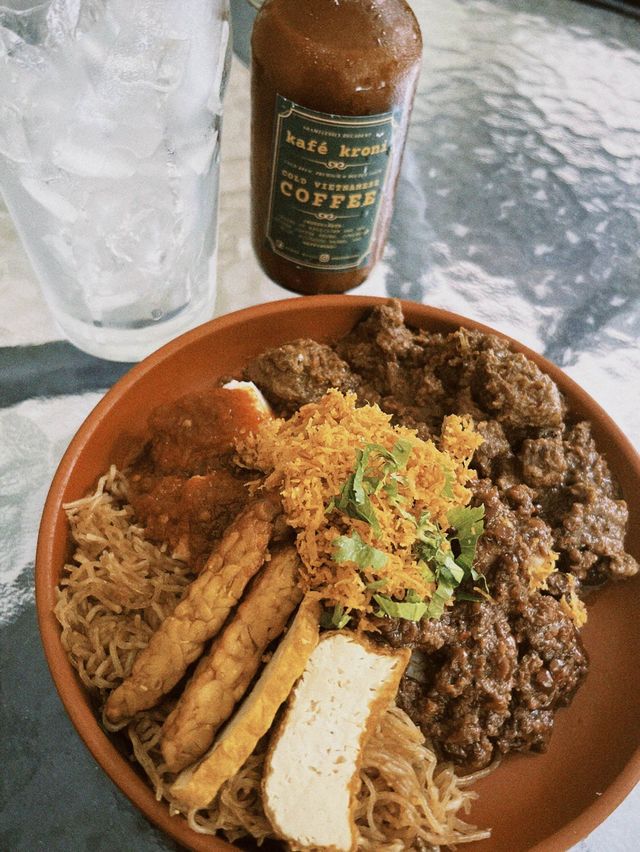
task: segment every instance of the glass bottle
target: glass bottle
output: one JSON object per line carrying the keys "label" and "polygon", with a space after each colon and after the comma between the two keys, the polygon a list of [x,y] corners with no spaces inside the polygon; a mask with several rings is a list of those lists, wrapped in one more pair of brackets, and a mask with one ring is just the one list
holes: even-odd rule
{"label": "glass bottle", "polygon": [[415,16],[404,0],[266,0],[257,16],[252,33],[252,139],[251,164],[253,245],[261,266],[268,276],[288,289],[305,294],[345,292],[363,282],[383,252],[392,212],[394,194],[421,62],[422,38]]}

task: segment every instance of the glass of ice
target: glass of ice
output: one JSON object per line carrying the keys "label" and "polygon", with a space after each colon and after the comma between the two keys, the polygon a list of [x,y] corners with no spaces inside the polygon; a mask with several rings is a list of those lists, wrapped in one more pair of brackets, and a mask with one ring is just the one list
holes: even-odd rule
{"label": "glass of ice", "polygon": [[229,0],[49,0],[36,4],[22,0],[0,0],[0,189],[40,281],[45,298],[64,334],[83,351],[112,360],[138,360],[176,335],[210,318],[214,310],[219,150],[223,96],[230,62]]}

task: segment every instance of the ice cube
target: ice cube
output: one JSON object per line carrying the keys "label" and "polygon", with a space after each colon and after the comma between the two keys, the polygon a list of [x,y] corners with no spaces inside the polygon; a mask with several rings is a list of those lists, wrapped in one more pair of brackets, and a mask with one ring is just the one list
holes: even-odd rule
{"label": "ice cube", "polygon": [[64,267],[71,269],[75,269],[75,260],[72,249],[72,238],[70,230],[63,228],[57,233],[48,233],[43,236],[43,242],[50,247]]}
{"label": "ice cube", "polygon": [[202,9],[195,8],[189,3],[184,9],[182,27],[189,35],[190,50],[182,83],[178,90],[170,96],[170,108],[175,117],[176,122],[181,123],[205,109],[212,98],[213,107],[212,112],[221,112],[219,91],[222,79],[226,80],[230,56],[228,40],[229,34],[229,22],[218,18],[213,4],[209,4]]}
{"label": "ice cube", "polygon": [[69,95],[68,91],[57,91],[63,81],[54,77],[49,83],[40,85],[32,92],[30,102],[28,106],[23,105],[23,125],[29,147],[30,157],[33,163],[41,166],[45,163],[51,163],[52,149],[54,145],[67,131],[69,124],[70,104],[68,99]]}
{"label": "ice cube", "polygon": [[226,85],[230,69],[231,56],[230,43],[230,29],[228,21],[224,20],[221,25],[220,38],[218,50],[218,59],[216,69],[216,73],[213,80],[207,102],[207,107],[211,112],[219,114],[222,112],[222,99]]}
{"label": "ice cube", "polygon": [[122,224],[112,230],[106,237],[106,245],[114,257],[134,265],[137,270],[153,275],[165,269],[173,252],[172,241],[167,242],[167,238],[171,238],[174,224],[164,211],[159,215],[148,207],[142,210],[129,210]]}
{"label": "ice cube", "polygon": [[11,98],[15,104],[28,90],[29,86],[41,79],[46,69],[46,61],[42,49],[26,42],[14,32],[0,26],[0,68],[2,68],[2,90],[4,95]]}
{"label": "ice cube", "polygon": [[105,72],[107,76],[113,76],[124,83],[147,86],[161,92],[169,92],[177,88],[182,79],[189,50],[188,42],[182,39],[166,38],[158,38],[147,32],[127,32],[120,34],[107,60]]}
{"label": "ice cube", "polygon": [[138,159],[147,159],[161,146],[165,125],[165,114],[160,93],[146,86],[132,85],[113,75],[111,65],[103,63],[101,67],[96,67],[91,83],[87,84],[76,98],[71,111],[74,123],[78,125],[74,137],[84,143],[85,138],[94,136],[96,143],[119,149],[126,156],[130,155]]}
{"label": "ice cube", "polygon": [[110,7],[101,2],[88,3],[83,2],[75,31],[74,57],[76,62],[91,83],[95,85],[100,79],[108,56],[118,36],[120,26],[111,11]]}
{"label": "ice cube", "polygon": [[158,150],[162,143],[164,127],[157,113],[148,113],[139,125],[134,121],[122,121],[116,125],[110,136],[111,143],[124,152],[128,152],[133,156],[141,160],[148,159]]}
{"label": "ice cube", "polygon": [[152,84],[157,90],[167,92],[172,91],[180,85],[184,74],[189,50],[189,44],[187,40],[177,39],[169,39],[157,45],[157,54],[155,60],[155,80]]}
{"label": "ice cube", "polygon": [[20,179],[26,191],[30,194],[32,198],[52,215],[57,221],[72,223],[77,220],[79,212],[75,206],[62,195],[54,190],[46,180],[40,180],[30,177],[24,177]]}
{"label": "ice cube", "polygon": [[94,232],[93,241],[102,244],[108,255],[105,262],[115,267],[126,263],[146,273],[157,273],[169,263],[175,246],[180,240],[182,215],[179,202],[168,181],[167,165],[158,162],[147,166],[142,173],[118,182],[117,187],[97,187],[87,196],[86,218]]}
{"label": "ice cube", "polygon": [[54,145],[52,155],[55,165],[72,174],[85,177],[117,179],[131,176],[135,173],[136,167],[135,159],[126,151],[106,144],[104,139],[81,138],[81,134],[76,133],[71,136],[61,139]]}
{"label": "ice cube", "polygon": [[46,13],[47,35],[47,45],[51,47],[74,38],[80,12],[83,0],[52,0]]}
{"label": "ice cube", "polygon": [[205,133],[200,135],[192,140],[191,144],[185,145],[178,152],[180,157],[190,169],[198,175],[202,175],[207,174],[215,157],[218,144],[219,133],[217,128],[213,127]]}
{"label": "ice cube", "polygon": [[78,108],[79,114],[88,127],[92,123],[91,115],[97,112],[110,124],[104,131],[104,135],[109,144],[141,160],[147,159],[155,153],[162,143],[165,129],[165,116],[160,94],[146,87],[130,86],[119,81],[103,79],[98,88],[96,96],[88,96],[86,104]]}
{"label": "ice cube", "polygon": [[23,9],[16,9],[0,6],[0,27],[14,34],[17,38],[30,45],[36,45],[44,42],[47,34],[47,10],[50,2],[45,2]]}
{"label": "ice cube", "polygon": [[[80,0],[80,6],[77,18],[75,32],[76,36],[93,30],[97,23],[101,23],[106,19],[111,17],[110,10],[112,5],[110,0]],[[110,27],[114,26],[113,19]]]}
{"label": "ice cube", "polygon": [[47,46],[53,47],[72,40],[77,40],[81,35],[90,31],[108,15],[109,0],[51,0],[46,13],[47,37]]}
{"label": "ice cube", "polygon": [[208,0],[192,0],[187,4],[177,0],[168,0],[164,5],[164,17],[168,31],[172,32],[175,37],[181,37],[189,40],[191,46],[190,63],[194,71],[207,74],[208,70],[215,69],[218,64],[218,57],[224,57],[229,35],[229,15],[223,4],[212,3]]}
{"label": "ice cube", "polygon": [[30,158],[30,151],[23,123],[22,111],[10,103],[0,101],[0,155],[4,155],[8,160],[18,163],[27,162]]}

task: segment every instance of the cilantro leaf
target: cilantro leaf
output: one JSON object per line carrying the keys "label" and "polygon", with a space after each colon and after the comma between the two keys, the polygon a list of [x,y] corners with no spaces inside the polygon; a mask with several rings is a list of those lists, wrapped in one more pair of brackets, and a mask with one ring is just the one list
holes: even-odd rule
{"label": "cilantro leaf", "polygon": [[354,471],[346,480],[339,495],[333,498],[329,505],[342,511],[349,516],[369,523],[378,534],[379,525],[365,486],[365,473],[369,452],[367,448],[363,450],[356,450],[355,458],[356,462]]}
{"label": "cilantro leaf", "polygon": [[453,471],[449,468],[443,465],[442,469],[445,479],[445,483],[441,491],[441,496],[447,499],[454,499],[453,486],[455,478]]}
{"label": "cilantro leaf", "polygon": [[326,629],[342,629],[351,620],[351,616],[345,610],[343,606],[339,605],[335,605],[333,610],[323,610],[320,621],[321,626]]}
{"label": "cilantro leaf", "polygon": [[435,582],[436,577],[433,571],[426,562],[422,559],[418,559],[417,563],[417,567],[424,580],[427,582]]}
{"label": "cilantro leaf", "polygon": [[456,591],[456,600],[461,600],[473,602],[481,602],[483,598],[477,594],[464,591]]}
{"label": "cilantro leaf", "polygon": [[392,449],[391,454],[395,466],[395,470],[400,470],[406,467],[406,465],[413,449],[412,443],[408,439],[399,438],[395,443]]}
{"label": "cilantro leaf", "polygon": [[484,529],[484,505],[476,508],[468,507],[457,507],[450,510],[447,517],[450,524],[455,530],[455,534],[450,538],[459,542],[460,553],[456,560],[466,571],[471,571],[478,540]]}
{"label": "cilantro leaf", "polygon": [[454,592],[453,588],[444,583],[440,582],[433,594],[429,602],[426,612],[427,619],[439,619],[443,614],[446,604],[450,601],[453,596]]}
{"label": "cilantro leaf", "polygon": [[339,495],[333,498],[328,507],[339,509],[350,517],[362,520],[370,524],[377,534],[380,530],[379,525],[372,505],[368,495],[364,489],[363,482],[363,474],[361,468],[357,468],[355,473],[350,475],[346,481]]}
{"label": "cilantro leaf", "polygon": [[419,595],[410,589],[406,594],[404,601],[397,601],[384,595],[374,594],[373,597],[380,607],[380,611],[376,614],[413,621],[417,621],[421,620],[427,610],[427,604]]}
{"label": "cilantro leaf", "polygon": [[[486,585],[486,578],[472,567],[478,540],[483,530],[484,507],[477,508],[459,507],[449,510],[448,519],[454,533],[447,537],[442,529],[432,521],[426,512],[419,518],[416,528],[416,550],[420,561],[430,569],[436,587],[428,604],[425,617],[435,619],[440,618],[446,606],[455,595],[462,600],[472,599],[468,593],[456,590],[469,577]],[[449,544],[453,541],[457,541],[460,553],[455,558]]]}
{"label": "cilantro leaf", "polygon": [[380,578],[376,580],[366,583],[365,587],[369,590],[377,590],[385,586],[389,581],[385,578]]}
{"label": "cilantro leaf", "polygon": [[368,459],[371,455],[376,454],[387,462],[383,467],[383,473],[389,473],[403,469],[406,465],[413,448],[412,444],[408,439],[398,438],[391,450],[387,450],[384,446],[376,443],[371,443],[366,445],[364,451]]}
{"label": "cilantro leaf", "polygon": [[[382,488],[390,487],[390,498],[398,500],[397,481],[392,484],[386,480],[405,467],[413,447],[410,441],[399,438],[390,451],[380,444],[371,443],[355,451],[355,468],[353,473],[349,475],[338,495],[332,498],[325,511],[340,510],[350,517],[362,520],[370,524],[377,535],[381,531],[370,498]],[[385,460],[381,471],[377,469],[369,470],[371,460],[376,455]]]}
{"label": "cilantro leaf", "polygon": [[362,504],[367,496],[363,486],[363,481],[369,454],[367,449],[363,450],[356,450],[356,464],[354,473],[351,478],[351,487],[354,499],[358,505]]}
{"label": "cilantro leaf", "polygon": [[385,566],[387,562],[387,555],[382,551],[365,543],[357,532],[353,531],[349,536],[345,535],[339,536],[333,541],[334,549],[333,559],[338,563],[353,562],[361,569],[371,568],[377,571]]}

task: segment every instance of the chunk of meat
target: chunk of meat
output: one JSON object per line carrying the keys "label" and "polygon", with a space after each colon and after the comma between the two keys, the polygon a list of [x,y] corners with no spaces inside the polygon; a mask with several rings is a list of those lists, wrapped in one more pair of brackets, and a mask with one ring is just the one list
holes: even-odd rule
{"label": "chunk of meat", "polygon": [[239,600],[247,583],[258,570],[264,561],[276,516],[282,511],[279,502],[271,496],[252,503],[228,529],[200,574],[189,586],[185,595],[172,614],[164,620],[135,660],[130,676],[110,694],[105,706],[105,717],[111,725],[119,725],[130,719],[138,712],[152,707],[179,682],[191,663],[201,655],[205,643],[220,630],[231,610]]}
{"label": "chunk of meat", "polygon": [[510,714],[497,740],[498,747],[504,753],[511,751],[545,751],[551,734],[554,712],[558,707],[568,704],[586,674],[588,663],[578,631],[558,601],[551,597],[535,593],[531,598],[524,612],[514,623],[514,635],[519,651],[519,660],[514,675]]}
{"label": "chunk of meat", "polygon": [[386,412],[392,415],[395,421],[416,429],[422,438],[439,434],[440,426],[445,411],[444,402],[445,394],[441,381],[424,358],[425,352],[420,336],[404,325],[401,304],[396,300],[390,300],[387,304],[373,309],[348,335],[336,343],[336,350],[360,379],[358,395],[362,402],[376,403]]}
{"label": "chunk of meat", "polygon": [[561,434],[559,432],[550,437],[528,438],[523,441],[520,452],[523,479],[526,484],[534,488],[550,488],[563,483],[567,469],[567,462],[565,456]]}
{"label": "chunk of meat", "polygon": [[625,501],[612,499],[604,493],[592,487],[575,485],[572,491],[577,498],[564,517],[556,535],[556,546],[568,558],[568,570],[588,584],[598,584],[610,577],[618,578],[632,576],[638,572],[638,564],[623,548],[628,519],[628,509]]}
{"label": "chunk of meat", "polygon": [[421,353],[412,333],[404,323],[402,311],[400,303],[394,300],[382,306],[374,308],[350,333],[338,341],[335,348],[340,357],[350,365],[351,369],[363,378],[365,383],[376,386],[376,392],[382,396],[389,394],[393,383],[394,365],[411,354]]}
{"label": "chunk of meat", "polygon": [[473,458],[473,466],[482,478],[493,478],[498,476],[504,466],[504,462],[513,458],[511,447],[501,424],[495,420],[482,420],[476,423],[476,428],[483,439],[483,443],[476,451]]}
{"label": "chunk of meat", "polygon": [[567,430],[563,438],[563,445],[567,466],[564,484],[569,487],[577,484],[595,487],[611,498],[619,498],[618,487],[614,481],[605,458],[598,450],[592,435],[591,426],[587,421],[580,421]]}
{"label": "chunk of meat", "polygon": [[475,372],[472,379],[472,386],[474,397],[483,409],[489,412],[506,427],[525,429],[530,427],[545,428],[558,427],[562,425],[565,408],[560,392],[554,382],[523,354],[500,348],[492,348],[481,352],[477,359]]}
{"label": "chunk of meat", "polygon": [[426,657],[436,651],[455,640],[457,633],[451,618],[452,609],[445,609],[443,615],[437,620],[423,620],[419,622],[410,621],[405,619],[369,616],[369,620],[376,632],[386,643],[395,648],[407,647],[411,649],[419,649],[421,653],[420,657],[416,659],[417,667],[424,668]]}
{"label": "chunk of meat", "polygon": [[355,391],[358,383],[348,366],[330,347],[309,339],[299,339],[274,349],[268,350],[251,361],[245,369],[245,377],[257,385],[279,414],[290,414],[303,404],[317,401],[331,388],[336,388],[342,392]]}
{"label": "chunk of meat", "polygon": [[170,771],[177,772],[194,763],[209,748],[220,725],[230,717],[235,706],[244,694],[258,669],[265,651],[270,642],[282,633],[291,614],[304,595],[297,584],[300,560],[294,547],[288,546],[274,553],[255,579],[248,593],[242,601],[232,619],[214,642],[207,656],[202,658],[193,676],[163,726],[161,744],[163,756]]}
{"label": "chunk of meat", "polygon": [[428,737],[432,738],[445,756],[471,768],[483,767],[492,760],[495,738],[499,735],[509,715],[512,686],[517,663],[517,647],[506,616],[498,606],[483,603],[479,604],[458,604],[450,617],[456,636],[455,641],[446,645],[440,653],[440,664],[426,683],[420,683],[410,678],[403,680],[399,693],[399,704]]}

